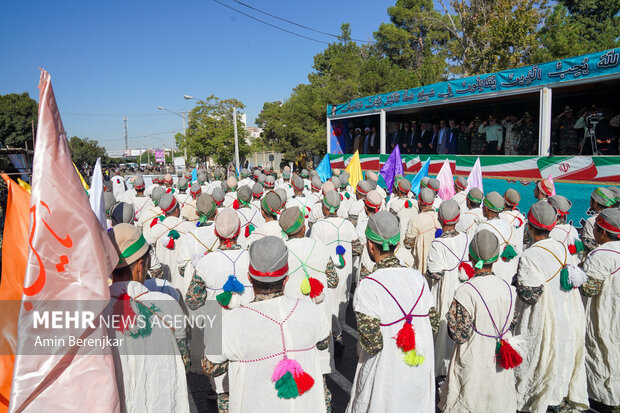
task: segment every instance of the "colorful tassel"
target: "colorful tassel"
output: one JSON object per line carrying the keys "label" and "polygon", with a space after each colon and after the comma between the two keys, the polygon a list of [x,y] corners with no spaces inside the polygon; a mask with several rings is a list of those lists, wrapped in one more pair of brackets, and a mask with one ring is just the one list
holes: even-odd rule
{"label": "colorful tassel", "polygon": [[307,211],[305,215],[305,218],[308,218],[309,216],[310,211],[311,213],[311,208],[307,206],[306,205],[306,209]]}
{"label": "colorful tassel", "polygon": [[516,217],[514,221],[516,224],[515,223],[515,228],[520,228],[524,223],[524,222],[521,218],[517,217]]}
{"label": "colorful tassel", "polygon": [[296,398],[309,390],[314,384],[313,378],[303,370],[297,361],[285,357],[284,359],[280,361],[274,370],[271,380],[275,383],[275,387],[278,392],[278,397],[285,399]]}
{"label": "colorful tassel", "polygon": [[345,192],[345,197],[348,199],[350,199],[350,194],[347,192]]}
{"label": "colorful tassel", "polygon": [[316,298],[321,295],[324,289],[324,285],[317,279],[313,277],[309,277],[308,279],[310,288],[309,294],[312,299]]}
{"label": "colorful tassel", "polygon": [[244,285],[240,282],[238,280],[235,275],[229,275],[227,280],[222,289],[224,291],[216,296],[216,300],[224,307],[232,309],[237,307],[239,302],[238,295],[242,295],[245,290]]}
{"label": "colorful tassel", "polygon": [[423,364],[425,360],[425,358],[415,350],[412,350],[405,353],[404,358],[405,363],[409,366],[415,367],[419,366]]}
{"label": "colorful tassel", "polygon": [[240,205],[239,201],[236,199],[234,200],[232,205],[234,209],[239,209]]}
{"label": "colorful tassel", "polygon": [[588,277],[586,273],[579,267],[574,265],[567,265],[568,275],[569,282],[573,288],[577,288],[582,286],[587,281]]}
{"label": "colorful tassel", "polygon": [[575,244],[576,250],[579,254],[580,253],[584,251],[584,246],[582,242],[578,238],[576,241],[575,239]]}
{"label": "colorful tassel", "polygon": [[517,254],[514,248],[511,244],[506,244],[506,245],[502,253],[501,257],[503,261],[507,262],[511,260],[517,256]]}
{"label": "colorful tassel", "polygon": [[411,323],[410,317],[407,320],[397,334],[396,339],[396,344],[398,348],[405,352],[408,352],[415,349],[416,347],[415,332]]}
{"label": "colorful tassel", "polygon": [[289,372],[288,372],[275,383],[275,387],[278,392],[278,397],[282,399],[288,399],[295,398],[299,396],[299,392],[295,381],[293,375]]}
{"label": "colorful tassel", "polygon": [[572,244],[568,246],[568,250],[571,255],[575,255],[577,252],[576,246]]}
{"label": "colorful tassel", "polygon": [[302,280],[300,288],[303,295],[309,295],[311,290],[309,279],[307,277]]}
{"label": "colorful tassel", "polygon": [[165,244],[166,248],[171,249],[175,248],[175,240],[179,238],[180,234],[175,230],[170,230],[168,233],[168,239]]}
{"label": "colorful tassel", "polygon": [[304,394],[306,392],[311,389],[314,384],[314,379],[307,373],[302,371],[302,373],[298,376],[294,376],[295,382],[300,396]]}
{"label": "colorful tassel", "polygon": [[437,228],[439,229],[436,229],[435,234],[435,238],[440,238],[443,233],[443,230],[441,228]]}
{"label": "colorful tassel", "polygon": [[461,270],[465,273],[467,278],[463,281],[470,279],[475,275],[475,271],[473,267],[468,262],[462,261],[459,265],[459,270]]}
{"label": "colorful tassel", "polygon": [[407,210],[408,209],[412,208],[412,204],[411,201],[407,200],[408,201],[405,201],[404,206]]}
{"label": "colorful tassel", "polygon": [[126,293],[122,293],[118,298],[114,306],[114,315],[121,315],[121,320],[116,329],[121,332],[124,332],[129,329],[129,324],[133,325],[135,321],[136,314],[131,304],[131,297]]}
{"label": "colorful tassel", "polygon": [[159,216],[154,218],[153,219],[150,224],[150,228],[154,227],[157,223],[161,222],[166,218],[163,216]]}
{"label": "colorful tassel", "polygon": [[346,252],[345,248],[341,245],[338,245],[336,248],[336,253],[338,256],[339,262],[337,266],[339,268],[343,268],[346,264],[346,262],[344,258],[344,255]]}
{"label": "colorful tassel", "polygon": [[573,287],[571,283],[570,282],[569,275],[569,271],[567,267],[563,266],[560,272],[560,284],[561,288],[565,291],[571,291]]}
{"label": "colorful tassel", "polygon": [[232,298],[233,293],[230,291],[224,291],[216,296],[216,299],[221,306],[224,307],[228,307]]}
{"label": "colorful tassel", "polygon": [[504,339],[499,339],[497,347],[497,358],[498,364],[505,369],[511,369],[521,364],[523,360],[520,354]]}

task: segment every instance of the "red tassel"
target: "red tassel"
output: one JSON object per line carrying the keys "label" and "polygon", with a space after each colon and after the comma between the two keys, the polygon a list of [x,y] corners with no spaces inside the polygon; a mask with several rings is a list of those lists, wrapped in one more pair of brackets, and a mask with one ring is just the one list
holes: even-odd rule
{"label": "red tassel", "polygon": [[126,293],[122,293],[119,297],[117,301],[114,306],[114,315],[120,315],[121,319],[116,328],[118,331],[123,332],[129,329],[129,323],[134,324],[136,315],[131,305],[130,296]]}
{"label": "red tassel", "polygon": [[572,244],[568,246],[568,250],[572,256],[573,255],[577,253],[577,251],[576,246],[573,244]]}
{"label": "red tassel", "polygon": [[475,274],[475,271],[473,267],[469,263],[465,262],[461,262],[459,265],[459,269],[463,269],[470,280]]}
{"label": "red tassel", "polygon": [[245,226],[245,233],[244,233],[246,238],[247,238],[251,235],[250,234],[249,224]]}
{"label": "red tassel", "polygon": [[172,189],[171,188],[167,188],[166,191],[166,193],[171,193]]}
{"label": "red tassel", "polygon": [[306,392],[311,389],[314,384],[314,380],[308,373],[304,372],[303,372],[297,376],[293,376],[298,389],[298,392],[300,396],[304,394]]}
{"label": "red tassel", "polygon": [[310,211],[311,213],[311,208],[307,206],[306,207],[307,211],[309,211],[305,214],[305,218],[308,218]]}
{"label": "red tassel", "polygon": [[415,350],[416,346],[415,338],[415,334],[412,324],[407,320],[401,329],[398,333],[396,337],[396,346],[405,352],[407,352],[411,350]]}
{"label": "red tassel", "polygon": [[323,292],[324,286],[318,279],[311,277],[309,277],[308,282],[309,280],[310,288],[310,297],[313,298],[318,297]]}
{"label": "red tassel", "polygon": [[516,228],[520,228],[523,224],[524,223],[522,219],[518,217],[515,218],[519,221],[519,222]]}
{"label": "red tassel", "polygon": [[235,209],[239,209],[239,202],[236,198],[233,203],[233,208]]}
{"label": "red tassel", "polygon": [[511,369],[521,364],[523,360],[521,356],[507,341],[500,339],[499,358],[499,364],[505,369]]}
{"label": "red tassel", "polygon": [[342,194],[340,194],[341,200],[341,201],[345,199],[344,198]]}
{"label": "red tassel", "polygon": [[150,228],[153,228],[159,221],[158,217],[156,217],[151,221],[150,226]]}
{"label": "red tassel", "polygon": [[169,237],[169,239],[165,246],[169,249],[173,249],[175,245],[175,242],[173,238],[171,237]]}

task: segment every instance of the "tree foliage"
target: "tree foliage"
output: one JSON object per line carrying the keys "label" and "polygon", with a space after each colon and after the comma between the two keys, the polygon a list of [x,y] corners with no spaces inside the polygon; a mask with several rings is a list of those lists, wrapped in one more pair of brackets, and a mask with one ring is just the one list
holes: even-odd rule
{"label": "tree foliage", "polygon": [[[246,107],[243,103],[235,99],[221,99],[212,95],[201,101],[190,111],[188,126],[185,137],[177,135],[177,141],[180,150],[187,146],[188,157],[195,156],[202,159],[210,157],[218,164],[226,165],[235,161],[234,131],[233,116],[233,108],[242,109]],[[249,150],[246,140],[248,135],[240,119],[240,115],[237,110],[237,123],[240,158],[248,154]]]}
{"label": "tree foliage", "polygon": [[108,160],[105,148],[100,146],[97,141],[86,138],[81,138],[74,136],[70,138],[68,143],[72,158],[72,159],[76,166],[80,167],[85,164],[93,166],[96,162],[100,157],[103,164],[107,164]]}
{"label": "tree foliage", "polygon": [[37,124],[38,108],[37,102],[31,98],[28,93],[14,94],[0,95],[0,144],[7,147],[18,147],[22,148],[26,147],[26,143],[31,150],[33,147],[33,136],[32,132],[33,126]]}

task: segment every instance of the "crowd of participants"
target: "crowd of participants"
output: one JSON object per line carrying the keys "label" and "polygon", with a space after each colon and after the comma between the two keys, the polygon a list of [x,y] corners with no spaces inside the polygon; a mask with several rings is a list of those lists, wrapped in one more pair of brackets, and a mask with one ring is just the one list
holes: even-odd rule
{"label": "crowd of participants", "polygon": [[[406,121],[393,124],[386,132],[387,149],[392,149],[398,144],[403,154],[475,154],[534,155],[538,154],[539,128],[537,120],[528,112],[517,114],[511,114],[497,120],[493,115],[483,118],[476,116],[471,120],[448,118],[433,122]],[[584,108],[575,115],[571,106],[564,106],[561,112],[552,118],[551,153],[565,155],[590,154],[617,155],[620,143],[620,116],[606,109]],[[348,134],[344,137],[345,153],[378,154],[380,149],[379,135],[376,126],[356,126],[356,122],[348,122]]]}
{"label": "crowd of participants", "polygon": [[[199,328],[153,332],[130,325],[110,332],[134,342],[132,349],[166,345],[174,356],[132,356],[119,349],[116,371],[122,402],[127,411],[185,412],[189,410],[186,371],[208,375],[220,412],[331,412],[331,395],[323,378],[335,369],[334,359],[343,356],[342,333],[351,290],[359,339],[359,359],[347,412],[429,412],[506,412],[585,411],[592,401],[602,410],[620,412],[620,330],[617,315],[620,293],[620,189],[599,187],[592,193],[590,206],[595,214],[588,219],[581,234],[566,221],[572,202],[561,195],[552,195],[552,183],[542,179],[534,190],[537,201],[528,211],[519,211],[520,194],[513,189],[485,194],[459,177],[454,182],[455,195],[449,201],[438,198],[439,180],[425,177],[419,195],[413,195],[410,180],[397,175],[391,195],[377,185],[378,175],[371,171],[352,188],[347,172],[334,171],[331,179],[323,183],[315,171],[285,169],[279,178],[271,169],[242,170],[240,180],[222,170],[199,170],[194,181],[188,172],[174,182],[172,175],[155,176],[147,187],[142,175],[112,176],[104,194],[110,237],[122,258],[112,275],[110,290],[114,311],[148,310],[152,313],[197,314],[212,302],[223,308],[222,333],[217,336]],[[206,350],[221,341],[221,350],[213,354]]]}

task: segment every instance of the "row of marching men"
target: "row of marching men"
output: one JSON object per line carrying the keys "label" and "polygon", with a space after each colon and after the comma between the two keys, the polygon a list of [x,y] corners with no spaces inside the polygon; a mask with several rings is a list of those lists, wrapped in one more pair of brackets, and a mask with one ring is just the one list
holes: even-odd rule
{"label": "row of marching men", "polygon": [[[280,180],[258,172],[243,171],[241,183],[234,178],[207,183],[204,174],[191,184],[189,177],[180,179],[176,186],[156,183],[160,188],[144,188],[141,176],[136,178],[124,202],[113,206],[110,212],[112,222],[133,222],[150,246],[150,283],[178,299],[190,312],[199,311],[213,298],[227,310],[284,296],[314,303],[326,321],[327,334],[315,344],[321,375],[333,370],[333,357],[342,351],[341,333],[350,286],[354,279],[360,282],[353,301],[362,349],[349,410],[354,411],[391,411],[414,401],[425,400],[423,412],[435,407],[435,378],[441,385],[441,407],[446,411],[508,411],[543,411],[549,406],[587,407],[584,366],[585,313],[575,289],[588,278],[574,266],[582,255],[577,233],[563,221],[571,202],[559,195],[546,198],[550,186],[544,181],[537,185],[536,194],[544,202],[536,204],[526,218],[518,211],[519,193],[510,189],[503,197],[497,193],[483,194],[460,178],[455,181],[456,196],[449,203],[437,201],[438,180],[424,180],[418,199],[412,198],[409,180],[397,179],[389,201],[371,171],[352,189],[345,172],[323,184],[315,174],[292,175],[285,170]],[[329,391],[319,383],[306,397],[301,397],[303,384],[297,383],[297,394],[281,380],[274,380],[277,396],[246,386],[253,374],[265,374],[270,338],[286,342],[283,321],[265,316],[280,328],[277,335],[254,331],[266,347],[250,361],[230,364],[235,379],[229,375],[229,361],[221,361],[222,354],[208,356],[209,334],[194,330],[190,343],[191,369],[210,373],[221,410],[243,411],[245,406],[264,406],[265,411],[286,406],[296,411],[321,411],[313,402],[319,395],[329,411]],[[286,251],[287,271],[277,276],[256,269],[282,257],[281,243]],[[393,273],[404,273],[402,281],[418,283],[422,289],[404,286],[389,288]],[[592,398],[613,407],[617,388],[602,395],[591,392]],[[292,365],[286,345],[281,353],[280,373]],[[557,257],[559,270],[539,285],[531,285],[553,270],[551,256]],[[606,188],[597,188],[591,199],[598,204],[601,195],[614,198]],[[381,323],[393,311],[402,312],[399,323]],[[557,327],[568,319],[576,326],[568,332]],[[197,221],[180,212],[188,207],[196,210]],[[524,232],[536,242],[523,251]],[[484,354],[490,342],[498,351],[488,359]],[[388,270],[388,280],[377,280],[379,269]],[[414,311],[421,302],[428,304],[426,314]],[[419,322],[428,323],[426,340]],[[610,361],[596,357],[610,371]],[[508,338],[518,331],[518,344]],[[534,264],[523,264],[529,253]],[[526,362],[510,371],[525,356]],[[497,381],[484,375],[497,373]],[[295,404],[281,404],[283,400],[295,400]],[[234,327],[251,330],[250,324]],[[229,337],[226,322],[223,337]],[[402,377],[393,373],[402,369]],[[144,198],[145,189],[152,195]],[[602,310],[596,306],[589,312]]]}

